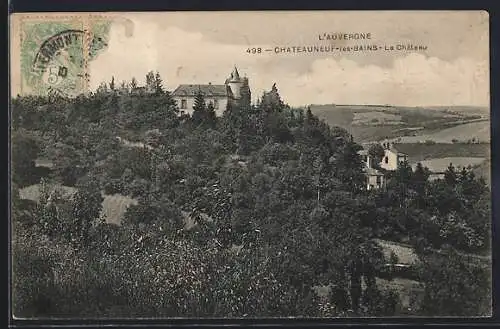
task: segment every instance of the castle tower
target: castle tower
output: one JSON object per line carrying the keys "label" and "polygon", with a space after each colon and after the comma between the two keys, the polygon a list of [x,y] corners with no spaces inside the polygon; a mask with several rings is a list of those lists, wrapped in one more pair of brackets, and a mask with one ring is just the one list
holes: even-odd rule
{"label": "castle tower", "polygon": [[230,76],[228,80],[226,80],[226,84],[228,85],[231,90],[232,95],[233,99],[237,100],[241,99],[241,92],[243,85],[244,87],[244,82],[240,77],[237,69],[236,66],[235,66],[233,71]]}
{"label": "castle tower", "polygon": [[251,93],[249,85],[249,81],[246,76],[242,78],[240,76],[238,70],[235,66],[229,78],[225,82],[226,87],[228,91],[228,102],[234,105],[239,107],[246,108],[250,106],[251,102]]}

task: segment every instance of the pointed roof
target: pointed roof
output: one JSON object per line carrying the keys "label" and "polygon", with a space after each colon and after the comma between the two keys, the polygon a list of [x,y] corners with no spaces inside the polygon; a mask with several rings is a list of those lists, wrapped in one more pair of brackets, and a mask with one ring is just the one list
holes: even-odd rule
{"label": "pointed roof", "polygon": [[240,79],[239,73],[236,66],[235,65],[233,72],[231,74],[231,80],[239,81]]}

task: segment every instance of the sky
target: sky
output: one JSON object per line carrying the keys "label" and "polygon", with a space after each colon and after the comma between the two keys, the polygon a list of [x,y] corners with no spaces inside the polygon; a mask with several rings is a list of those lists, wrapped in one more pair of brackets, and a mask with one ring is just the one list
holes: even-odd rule
{"label": "sky", "polygon": [[[173,90],[180,84],[222,84],[236,65],[240,74],[248,76],[254,100],[275,83],[285,103],[296,106],[311,104],[385,104],[410,106],[463,105],[489,106],[489,54],[488,13],[479,11],[434,12],[326,11],[311,12],[176,12],[122,13],[111,15],[113,23],[108,38],[108,48],[90,63],[91,88],[95,88],[103,81],[109,81],[113,75],[116,81],[129,80],[135,76],[140,84],[149,70],[159,71],[168,90]],[[253,55],[246,52],[249,47],[276,48],[274,47],[328,45],[332,42],[320,41],[318,35],[343,33],[371,33],[371,40],[333,42],[339,46],[412,44],[426,46],[428,50],[415,52],[396,51],[277,54],[273,51]]]}

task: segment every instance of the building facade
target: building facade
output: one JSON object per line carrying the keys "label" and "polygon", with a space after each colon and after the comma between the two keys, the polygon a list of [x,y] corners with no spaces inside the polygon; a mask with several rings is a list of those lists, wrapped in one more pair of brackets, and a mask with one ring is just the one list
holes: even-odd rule
{"label": "building facade", "polygon": [[384,172],[397,170],[402,163],[408,160],[408,155],[397,150],[392,144],[385,143],[383,144],[384,150],[384,155],[381,161],[378,163],[371,157],[367,150],[362,150],[358,152],[364,164],[364,171],[366,178],[366,190],[379,189],[385,187],[386,179]]}
{"label": "building facade", "polygon": [[367,150],[362,150],[358,152],[360,156],[364,165],[363,171],[365,175],[366,179],[365,183],[365,187],[367,190],[378,189],[385,187],[385,180],[384,173],[374,167],[373,159],[369,154]]}
{"label": "building facade", "polygon": [[184,84],[180,85],[173,91],[172,95],[178,106],[181,113],[190,114],[193,112],[193,108],[196,95],[201,92],[205,99],[207,105],[211,103],[213,106],[217,115],[220,116],[226,109],[228,104],[239,105],[249,105],[251,97],[248,78],[245,77],[241,78],[236,66],[233,71],[223,84]]}
{"label": "building facade", "polygon": [[397,150],[392,144],[388,143],[383,143],[385,155],[380,163],[380,167],[384,169],[392,171],[397,169],[403,162],[408,160],[408,155]]}

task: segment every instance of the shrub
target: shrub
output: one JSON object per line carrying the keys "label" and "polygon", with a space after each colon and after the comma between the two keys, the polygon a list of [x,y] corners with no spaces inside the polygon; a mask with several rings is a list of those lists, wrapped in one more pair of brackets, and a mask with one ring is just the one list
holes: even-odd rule
{"label": "shrub", "polygon": [[120,180],[118,179],[111,179],[105,183],[103,187],[105,194],[109,194],[109,195],[121,193],[123,192],[123,186]]}

